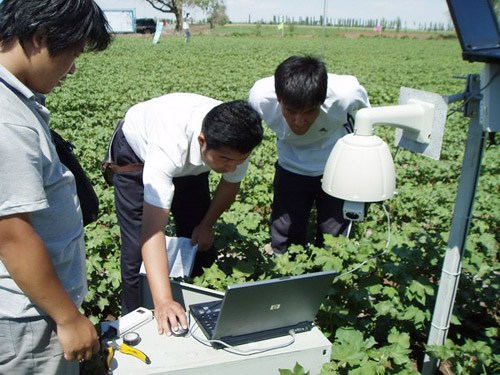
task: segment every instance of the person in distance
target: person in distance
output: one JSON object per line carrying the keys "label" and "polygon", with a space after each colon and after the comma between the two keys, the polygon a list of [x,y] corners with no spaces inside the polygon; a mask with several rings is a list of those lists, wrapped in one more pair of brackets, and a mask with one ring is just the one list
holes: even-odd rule
{"label": "person in distance", "polygon": [[271,243],[264,247],[264,253],[271,255],[285,253],[291,244],[305,245],[307,241],[307,230],[312,208],[314,204],[317,212],[316,246],[322,246],[324,232],[336,236],[346,232],[348,224],[343,218],[342,207],[344,202],[328,195],[321,189],[321,181],[325,165],[331,151],[337,140],[352,130],[354,114],[358,109],[370,106],[366,91],[354,76],[328,73],[325,65],[320,59],[310,56],[291,56],[278,65],[273,76],[258,80],[251,89],[249,95],[249,102],[261,116],[266,124],[276,133],[278,154],[273,185],[273,198],[271,218]]}
{"label": "person in distance", "polygon": [[[139,271],[143,260],[151,290],[159,333],[171,334],[177,327],[179,322],[183,328],[187,328],[186,315],[181,305],[173,300],[170,287],[166,251],[165,229],[170,212],[174,219],[177,237],[190,237],[193,244],[199,244],[192,275],[197,276],[214,263],[216,258],[213,227],[220,215],[231,205],[239,190],[240,183],[246,172],[251,151],[262,141],[263,133],[260,116],[244,101],[239,100],[224,103],[208,97],[189,93],[172,93],[134,105],[127,112],[123,122],[119,122],[111,146],[111,155],[114,163],[121,171],[112,176],[115,189],[115,205],[121,232],[122,314],[129,312],[140,306]],[[211,170],[222,175],[212,200],[209,188],[209,174]]]}
{"label": "person in distance", "polygon": [[51,139],[48,125],[50,113],[42,104],[45,95],[61,84],[68,75],[75,72],[77,59],[84,50],[101,51],[107,48],[112,39],[109,27],[103,12],[93,0],[3,0],[0,4],[0,168],[0,319],[0,374],[79,374],[79,361],[88,360],[99,350],[98,335],[91,321],[80,313],[79,309],[87,291],[83,222],[73,175],[60,161]]}

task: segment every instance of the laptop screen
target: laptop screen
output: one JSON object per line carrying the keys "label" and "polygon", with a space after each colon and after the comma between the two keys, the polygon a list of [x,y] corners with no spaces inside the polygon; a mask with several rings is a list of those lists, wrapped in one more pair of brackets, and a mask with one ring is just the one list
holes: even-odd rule
{"label": "laptop screen", "polygon": [[448,5],[463,51],[471,51],[479,49],[492,48],[500,47],[500,33],[498,27],[497,17],[489,0],[447,0]]}

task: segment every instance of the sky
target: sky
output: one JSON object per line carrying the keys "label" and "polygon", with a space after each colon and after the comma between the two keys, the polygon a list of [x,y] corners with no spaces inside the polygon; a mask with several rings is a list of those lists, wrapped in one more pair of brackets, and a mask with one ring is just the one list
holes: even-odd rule
{"label": "sky", "polygon": [[[273,16],[287,16],[298,21],[299,17],[313,17],[317,19],[325,13],[327,19],[332,18],[378,19],[395,20],[399,17],[403,24],[410,28],[421,23],[440,23],[449,24],[450,20],[446,0],[306,0],[224,0],[229,18],[234,23],[241,22],[271,21],[273,20]],[[135,9],[136,18],[147,17],[171,18],[172,14],[166,17],[161,13],[157,12],[144,0],[95,0],[104,9]],[[191,10],[191,16],[195,19],[204,19],[205,15],[199,10]]]}

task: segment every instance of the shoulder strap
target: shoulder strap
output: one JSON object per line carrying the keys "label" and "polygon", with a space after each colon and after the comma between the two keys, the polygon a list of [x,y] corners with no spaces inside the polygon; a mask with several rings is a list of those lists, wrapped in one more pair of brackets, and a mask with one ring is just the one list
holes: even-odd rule
{"label": "shoulder strap", "polygon": [[0,78],[0,83],[1,81],[4,85],[18,96],[23,96],[20,92],[19,90],[18,90],[6,81],[1,77]]}
{"label": "shoulder strap", "polygon": [[0,77],[0,81],[8,88],[17,95],[20,100],[30,109],[43,126],[44,123],[50,131],[50,136],[60,160],[71,172],[74,176],[82,213],[83,223],[86,225],[97,220],[99,211],[99,201],[91,183],[73,152],[74,146],[63,138],[56,132],[48,127],[47,123],[43,118],[35,107],[33,102],[29,100],[19,91]]}
{"label": "shoulder strap", "polygon": [[47,125],[48,128],[48,126],[47,122],[43,118],[38,111],[34,106],[34,103],[26,98],[18,89],[14,87],[3,79],[4,78],[0,77],[0,82],[2,83],[18,97],[33,113],[38,120],[43,124]]}

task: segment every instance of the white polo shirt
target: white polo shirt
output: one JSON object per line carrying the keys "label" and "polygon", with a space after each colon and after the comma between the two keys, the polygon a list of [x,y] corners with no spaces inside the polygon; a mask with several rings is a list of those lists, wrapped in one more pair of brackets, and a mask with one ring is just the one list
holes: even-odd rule
{"label": "white polo shirt", "polygon": [[[211,98],[195,94],[183,93],[172,93],[137,104],[130,108],[126,114],[123,128],[123,132],[127,141],[135,153],[144,163],[143,177],[145,202],[154,206],[169,209],[171,205],[174,193],[173,177],[196,175],[209,171],[210,167],[202,161],[198,137],[201,131],[202,121],[207,113],[222,102]],[[240,182],[245,175],[248,165],[248,158],[244,163],[240,164],[234,172],[221,174],[225,181],[235,183]]]}
{"label": "white polo shirt", "polygon": [[347,132],[343,125],[347,123],[347,114],[354,116],[358,109],[370,106],[367,93],[354,76],[344,75],[328,74],[328,84],[326,100],[321,107],[319,116],[304,135],[297,135],[293,133],[283,115],[275,93],[274,76],[269,77],[258,80],[251,89],[249,95],[249,103],[261,116],[265,122],[277,135],[278,162],[280,166],[289,171],[297,174],[309,176],[319,176],[323,174],[325,165],[329,155],[337,140],[344,136]]}

